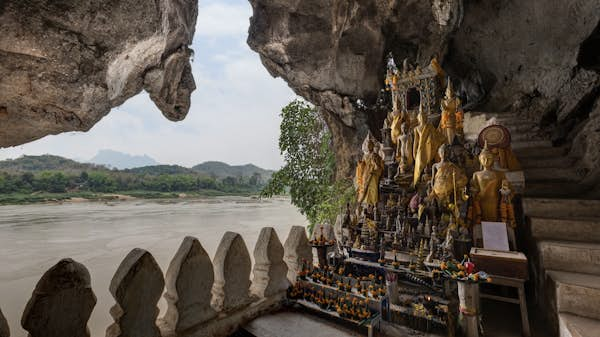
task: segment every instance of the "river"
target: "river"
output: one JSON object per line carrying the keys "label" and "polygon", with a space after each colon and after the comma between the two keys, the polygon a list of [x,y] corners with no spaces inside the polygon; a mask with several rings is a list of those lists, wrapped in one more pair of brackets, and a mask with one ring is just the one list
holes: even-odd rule
{"label": "river", "polygon": [[[92,287],[98,299],[90,320],[89,325],[93,337],[105,335],[105,329],[113,321],[108,312],[114,301],[108,290],[110,281],[119,264],[131,249],[138,247],[150,251],[164,272],[184,237],[190,235],[198,238],[208,253],[213,256],[223,234],[228,230],[242,234],[251,255],[261,227],[274,227],[283,244],[292,225],[306,226],[306,220],[287,199],[258,200],[240,197],[225,198],[164,200],[136,200],[107,203],[97,202],[88,202],[7,206],[0,207],[0,307],[9,322],[12,336],[26,336],[26,332],[20,326],[21,315],[35,285],[44,272],[62,258],[69,257],[84,264],[91,273]],[[159,304],[162,316],[167,306],[162,298]]]}

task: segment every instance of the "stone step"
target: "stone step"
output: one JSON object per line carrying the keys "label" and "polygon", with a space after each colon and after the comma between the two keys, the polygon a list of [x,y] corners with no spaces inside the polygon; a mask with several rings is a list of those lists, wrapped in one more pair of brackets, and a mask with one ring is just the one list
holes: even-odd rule
{"label": "stone step", "polygon": [[543,310],[555,310],[556,313],[568,313],[592,319],[600,319],[600,277],[586,274],[562,272],[553,270],[546,270],[547,282],[547,287],[548,295],[550,300],[551,308],[546,308]]}
{"label": "stone step", "polygon": [[496,118],[490,119],[491,123],[498,124],[499,124],[507,128],[510,128],[516,126],[523,125],[527,125],[531,127],[533,127],[539,125],[535,122],[526,119],[510,117],[500,117]]}
{"label": "stone step", "polygon": [[518,149],[536,147],[552,147],[552,142],[549,140],[529,140],[525,141],[513,141],[511,144],[512,148],[516,150]]}
{"label": "stone step", "polygon": [[[592,274],[600,276],[600,243],[590,243],[566,241],[540,241],[537,243],[538,255],[540,258],[541,267],[545,270],[568,271],[568,272]],[[597,286],[600,287],[600,282]]]}
{"label": "stone step", "polygon": [[568,148],[564,147],[540,146],[529,146],[527,147],[517,148],[513,148],[515,154],[519,159],[532,158],[537,158],[560,157],[567,155]]}
{"label": "stone step", "polygon": [[558,315],[559,319],[559,337],[596,337],[600,336],[600,320],[592,319],[580,316],[567,313],[561,313]]}
{"label": "stone step", "polygon": [[563,219],[539,217],[529,217],[531,229],[532,237],[537,240],[560,240],[567,238],[571,241],[596,243],[600,243],[600,218],[567,218]]}
{"label": "stone step", "polygon": [[524,196],[528,198],[562,198],[589,199],[588,195],[590,187],[575,183],[569,182],[547,182],[539,181],[527,182],[526,180],[525,187]]}
{"label": "stone step", "polygon": [[546,167],[542,168],[531,168],[524,171],[526,183],[539,181],[546,182],[575,182],[580,181],[583,177],[579,174],[577,170],[571,167],[567,168],[557,168]]}
{"label": "stone step", "polygon": [[565,219],[568,218],[600,218],[600,200],[559,199],[545,198],[523,198],[523,209],[525,214],[530,217],[543,217],[548,218],[552,217]]}
{"label": "stone step", "polygon": [[524,133],[539,132],[540,128],[536,124],[528,123],[519,123],[521,124],[511,125],[506,128],[511,132],[511,135],[514,135],[518,133]]}
{"label": "stone step", "polygon": [[511,141],[513,142],[528,141],[537,141],[544,140],[544,138],[536,133],[532,132],[522,131],[514,132],[509,129],[509,131],[511,131]]}
{"label": "stone step", "polygon": [[528,157],[520,157],[519,161],[523,169],[527,170],[533,168],[565,168],[570,167],[576,162],[576,158],[568,156],[532,157],[526,156]]}

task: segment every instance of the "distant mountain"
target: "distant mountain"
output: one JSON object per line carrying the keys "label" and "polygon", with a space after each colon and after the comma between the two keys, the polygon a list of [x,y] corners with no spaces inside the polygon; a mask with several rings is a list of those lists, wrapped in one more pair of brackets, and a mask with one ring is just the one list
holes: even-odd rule
{"label": "distant mountain", "polygon": [[273,173],[273,171],[264,169],[252,164],[240,165],[229,165],[225,163],[216,161],[208,161],[192,167],[192,170],[215,178],[222,179],[229,176],[234,177],[240,177],[242,176],[249,177],[256,173],[260,174],[264,182],[268,181]]}
{"label": "distant mountain", "polygon": [[112,150],[100,150],[89,162],[97,164],[104,165],[111,168],[124,169],[128,169],[140,167],[149,166],[159,165],[160,164],[150,157],[146,155],[138,156],[140,155],[132,155]]}
{"label": "distant mountain", "polygon": [[26,155],[18,158],[0,161],[0,171],[9,172],[24,172],[47,171],[57,171],[74,172],[98,170],[106,170],[106,167],[93,164],[76,162],[76,161],[58,156],[51,155],[29,156]]}

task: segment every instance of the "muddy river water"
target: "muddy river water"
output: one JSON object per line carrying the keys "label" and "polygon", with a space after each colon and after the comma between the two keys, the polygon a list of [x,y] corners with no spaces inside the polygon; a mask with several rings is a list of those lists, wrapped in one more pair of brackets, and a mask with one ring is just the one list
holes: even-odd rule
{"label": "muddy river water", "polygon": [[[188,235],[198,238],[208,253],[213,257],[223,233],[234,230],[242,235],[251,254],[261,228],[267,226],[274,227],[282,243],[286,238],[290,227],[294,225],[306,226],[306,220],[287,199],[256,200],[242,197],[227,197],[192,200],[135,200],[116,202],[88,202],[7,206],[0,207],[0,307],[9,322],[12,336],[26,336],[20,325],[21,315],[35,285],[44,272],[62,258],[69,257],[84,264],[91,273],[92,285],[98,301],[89,323],[93,337],[105,335],[105,330],[112,321],[108,309],[115,303],[108,291],[110,281],[119,264],[131,249],[138,247],[151,251],[164,273],[183,238]],[[162,298],[158,305],[163,315],[166,304]]]}

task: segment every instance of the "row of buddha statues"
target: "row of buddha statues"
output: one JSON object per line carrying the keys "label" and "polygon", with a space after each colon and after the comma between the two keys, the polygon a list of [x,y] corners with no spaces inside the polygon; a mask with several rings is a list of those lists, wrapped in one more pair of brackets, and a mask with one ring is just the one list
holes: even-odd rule
{"label": "row of buddha statues", "polygon": [[[490,147],[485,140],[483,144],[465,141],[463,131],[464,116],[460,99],[453,93],[452,82],[448,78],[444,97],[440,103],[440,112],[438,116],[433,116],[421,106],[415,116],[412,112],[394,110],[388,114],[383,126],[381,143],[369,132],[363,144],[363,155],[357,165],[355,179],[357,198],[358,218],[366,209],[373,209],[381,214],[392,213],[385,209],[389,200],[411,199],[409,203],[419,210],[411,215],[410,208],[403,205],[403,214],[396,213],[395,218],[406,218],[417,215],[421,223],[426,218],[438,228],[448,228],[464,236],[470,232],[475,246],[482,246],[481,221],[506,222],[510,241],[514,242],[515,213],[513,204],[514,192],[505,172],[520,167],[509,147]],[[364,221],[373,230],[374,224]]]}

